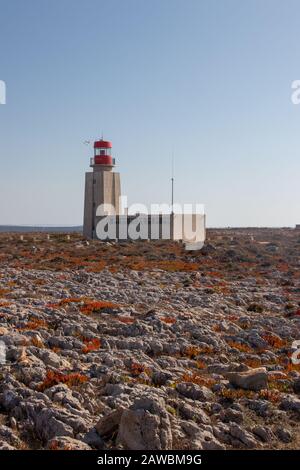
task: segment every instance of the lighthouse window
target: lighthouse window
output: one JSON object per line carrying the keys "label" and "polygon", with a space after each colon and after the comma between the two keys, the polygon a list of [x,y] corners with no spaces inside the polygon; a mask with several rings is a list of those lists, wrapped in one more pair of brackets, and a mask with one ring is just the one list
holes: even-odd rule
{"label": "lighthouse window", "polygon": [[106,155],[111,155],[111,150],[110,148],[104,149],[96,148],[95,151],[95,156]]}

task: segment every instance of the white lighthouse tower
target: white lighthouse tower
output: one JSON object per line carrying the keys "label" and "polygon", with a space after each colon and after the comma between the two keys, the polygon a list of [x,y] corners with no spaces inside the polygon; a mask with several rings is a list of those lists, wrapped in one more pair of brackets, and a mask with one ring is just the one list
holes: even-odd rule
{"label": "white lighthouse tower", "polygon": [[85,191],[84,216],[83,235],[87,238],[91,239],[96,238],[95,230],[96,228],[96,212],[98,207],[103,204],[111,205],[112,210],[106,215],[116,215],[120,214],[120,198],[121,194],[120,181],[120,174],[112,171],[115,165],[115,159],[111,156],[112,142],[101,139],[94,142],[94,156],[90,159],[90,166],[94,171],[85,173]]}

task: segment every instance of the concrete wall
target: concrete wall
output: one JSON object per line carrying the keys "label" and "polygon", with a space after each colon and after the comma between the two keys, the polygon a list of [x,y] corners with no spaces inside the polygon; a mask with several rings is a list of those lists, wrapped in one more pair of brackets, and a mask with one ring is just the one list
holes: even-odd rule
{"label": "concrete wall", "polygon": [[93,228],[93,173],[90,172],[85,174],[85,190],[84,209],[83,232],[84,237],[88,238],[92,238]]}
{"label": "concrete wall", "polygon": [[174,214],[173,231],[173,240],[181,240],[185,242],[193,243],[204,242],[206,234],[205,223],[205,214]]}
{"label": "concrete wall", "polygon": [[205,242],[205,216],[198,214],[163,214],[161,215],[136,215],[132,216],[122,215],[123,216],[96,217],[96,223],[95,238],[111,240],[142,240],[149,239],[156,240],[160,239],[181,241],[192,244]]}

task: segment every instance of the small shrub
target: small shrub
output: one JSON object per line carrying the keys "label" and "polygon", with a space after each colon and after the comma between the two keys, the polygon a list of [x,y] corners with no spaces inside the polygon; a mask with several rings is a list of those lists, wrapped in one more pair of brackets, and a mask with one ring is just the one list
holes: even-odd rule
{"label": "small shrub", "polygon": [[201,370],[206,368],[206,365],[203,361],[199,360],[196,362],[196,365],[197,369],[201,369]]}
{"label": "small shrub", "polygon": [[0,297],[5,297],[8,293],[9,295],[9,290],[7,289],[1,288],[0,291]]}
{"label": "small shrub", "polygon": [[252,350],[248,345],[240,343],[233,341],[228,341],[228,345],[232,348],[234,348],[240,351],[241,352],[247,353],[251,353],[252,351]]}
{"label": "small shrub", "polygon": [[230,389],[224,388],[219,392],[219,396],[222,398],[232,401],[242,398],[246,398],[253,399],[254,395],[254,392],[249,390],[239,389]]}
{"label": "small shrub", "polygon": [[243,362],[248,366],[252,368],[262,367],[261,366],[262,364],[260,359],[249,358],[244,361]]}
{"label": "small shrub", "polygon": [[117,305],[111,302],[107,301],[97,301],[87,298],[81,297],[83,298],[66,298],[61,300],[57,303],[52,303],[48,304],[48,307],[53,308],[58,308],[62,306],[65,306],[70,304],[77,303],[81,304],[79,308],[81,313],[88,315],[94,313],[100,312],[104,309],[112,309],[118,307]]}
{"label": "small shrub", "polygon": [[259,398],[262,399],[267,400],[273,403],[277,403],[281,400],[281,396],[278,390],[270,390],[264,389],[259,392]]}
{"label": "small shrub", "polygon": [[55,440],[53,440],[49,446],[49,450],[54,451],[58,450],[59,446],[58,447],[58,442]]}
{"label": "small shrub", "polygon": [[234,315],[229,315],[228,318],[229,321],[235,322],[239,319],[238,316]]}
{"label": "small shrub", "polygon": [[177,414],[177,410],[171,406],[167,406],[166,408],[167,412],[168,412],[174,416],[178,415]]}
{"label": "small shrub", "polygon": [[300,372],[300,364],[295,364],[291,362],[290,361],[286,367],[285,371],[288,373],[294,371]]}
{"label": "small shrub", "polygon": [[44,343],[40,340],[37,338],[32,338],[31,340],[31,344],[36,347],[42,349],[40,348],[44,348]]}
{"label": "small shrub", "polygon": [[64,374],[56,372],[50,370],[46,372],[46,377],[42,383],[38,388],[39,391],[43,392],[47,389],[51,387],[60,383],[63,383],[70,387],[75,386],[81,385],[83,383],[87,381],[87,377],[81,374],[77,373]]}
{"label": "small shrub", "polygon": [[83,305],[80,309],[81,313],[88,315],[92,314],[93,313],[98,313],[105,309],[113,309],[117,307],[117,305],[111,302],[107,301],[94,301],[86,300]]}
{"label": "small shrub", "polygon": [[85,339],[83,340],[85,344],[82,350],[82,352],[86,354],[87,353],[98,350],[100,348],[101,344],[99,339],[95,338],[90,340],[89,339]]}
{"label": "small shrub", "polygon": [[269,333],[266,334],[262,336],[265,341],[272,347],[278,349],[283,347],[286,343],[280,338],[276,336]]}
{"label": "small shrub", "polygon": [[190,346],[186,348],[183,355],[188,357],[191,359],[195,359],[201,354],[209,354],[213,353],[213,348],[207,345],[207,347],[200,348],[196,346]]}
{"label": "small shrub", "polygon": [[195,373],[188,374],[190,373],[185,373],[181,378],[179,382],[188,382],[196,384],[201,386],[203,385],[210,388],[211,387],[217,382],[214,379]]}
{"label": "small shrub", "polygon": [[148,374],[149,372],[148,368],[142,364],[136,362],[132,362],[130,368],[130,372],[133,377],[138,377],[144,372]]}
{"label": "small shrub", "polygon": [[47,284],[47,281],[43,279],[36,279],[34,282],[35,285],[38,286],[42,286]]}
{"label": "small shrub", "polygon": [[167,317],[162,317],[159,319],[165,323],[169,324],[173,324],[176,323],[177,320],[176,319],[172,317],[169,317],[165,316]]}
{"label": "small shrub", "polygon": [[222,331],[221,328],[220,324],[218,324],[214,326],[213,329],[215,332],[221,332]]}
{"label": "small shrub", "polygon": [[270,389],[273,390],[284,393],[288,393],[292,392],[292,387],[290,383],[285,382],[281,379],[276,378],[278,377],[271,377],[273,376],[269,377],[269,381],[268,384]]}
{"label": "small shrub", "polygon": [[48,326],[47,322],[41,319],[31,319],[33,320],[29,320],[21,329],[28,330],[32,330],[44,328],[47,328]]}

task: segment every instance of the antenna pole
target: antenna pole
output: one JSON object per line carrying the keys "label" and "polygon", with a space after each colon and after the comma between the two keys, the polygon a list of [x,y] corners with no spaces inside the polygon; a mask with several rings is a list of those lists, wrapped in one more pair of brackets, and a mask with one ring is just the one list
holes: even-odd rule
{"label": "antenna pole", "polygon": [[174,214],[174,152],[172,152],[172,169],[171,186],[171,214]]}

